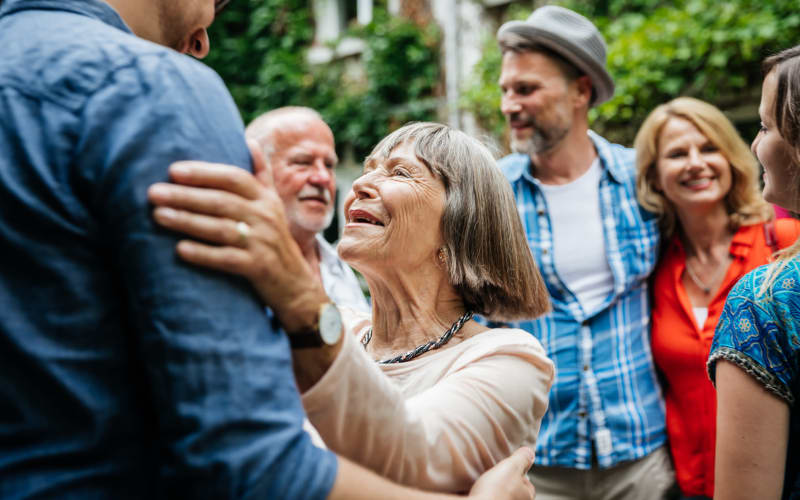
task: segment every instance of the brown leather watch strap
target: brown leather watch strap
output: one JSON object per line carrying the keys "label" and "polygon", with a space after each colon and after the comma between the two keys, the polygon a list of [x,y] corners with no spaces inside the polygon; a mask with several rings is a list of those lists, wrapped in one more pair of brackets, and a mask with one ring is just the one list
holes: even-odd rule
{"label": "brown leather watch strap", "polygon": [[317,348],[322,347],[324,343],[318,331],[311,330],[313,331],[308,331],[291,334],[287,334],[291,348],[296,349]]}

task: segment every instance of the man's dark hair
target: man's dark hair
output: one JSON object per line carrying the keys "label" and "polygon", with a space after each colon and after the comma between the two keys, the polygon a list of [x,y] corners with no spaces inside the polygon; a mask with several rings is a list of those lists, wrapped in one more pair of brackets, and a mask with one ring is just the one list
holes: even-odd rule
{"label": "man's dark hair", "polygon": [[502,55],[510,51],[515,53],[534,52],[539,52],[554,60],[559,67],[566,78],[571,81],[586,74],[559,53],[541,44],[533,42],[522,36],[512,33],[507,33],[498,41]]}
{"label": "man's dark hair", "polygon": [[[543,54],[555,62],[566,79],[571,82],[586,74],[579,68],[562,55],[546,46],[533,42],[526,38],[515,33],[504,33],[498,40],[499,46],[502,54],[509,52],[521,53],[528,52],[538,52]],[[597,94],[594,85],[592,81],[592,91],[591,102],[595,101]]]}

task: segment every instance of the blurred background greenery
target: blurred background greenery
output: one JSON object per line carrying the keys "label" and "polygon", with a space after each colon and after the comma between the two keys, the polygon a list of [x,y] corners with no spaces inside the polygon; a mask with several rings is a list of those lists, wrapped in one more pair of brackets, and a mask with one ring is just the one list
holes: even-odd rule
{"label": "blurred background greenery", "polygon": [[[443,6],[440,2],[459,7],[452,16],[468,11],[480,12],[479,57],[468,64],[458,90],[458,112],[470,117],[472,126],[504,145],[505,124],[499,110],[500,93],[497,84],[501,59],[493,36],[499,24],[508,19],[523,19],[544,2],[493,0],[374,0],[369,23],[355,22],[356,4],[359,0],[289,0],[235,0],[211,27],[212,52],[205,61],[225,79],[246,121],[267,110],[284,105],[305,105],[318,109],[334,131],[341,155],[358,163],[385,134],[410,120],[433,120],[447,122],[455,111],[445,103],[447,91],[442,23],[429,13]],[[800,42],[800,17],[795,0],[567,0],[557,3],[580,12],[594,21],[609,42],[608,67],[616,82],[615,98],[591,111],[592,127],[607,138],[630,146],[639,124],[653,107],[679,95],[689,95],[712,102],[729,114],[748,142],[758,129],[757,107],[760,90],[760,62],[765,55]],[[343,27],[338,38],[321,41],[317,33],[321,18],[319,10],[329,3],[343,12]],[[335,55],[343,39],[360,40],[360,48],[345,56]],[[312,62],[309,52],[326,45],[333,56]]]}
{"label": "blurred background greenery", "polygon": [[[800,42],[800,18],[796,0],[684,0],[672,1],[650,0],[573,0],[559,3],[592,18],[608,42],[608,68],[615,80],[616,90],[614,98],[591,111],[592,128],[613,141],[630,145],[640,124],[653,108],[677,96],[691,96],[714,103],[728,114],[748,142],[758,130],[757,110],[761,84],[760,61],[767,55]],[[499,109],[499,94],[496,82],[499,74],[500,56],[495,39],[486,40],[484,56],[476,68],[475,78],[466,93],[464,104],[468,109],[482,110],[480,122],[496,136],[502,136],[504,125]],[[524,19],[531,10],[514,9],[511,18]]]}
{"label": "blurred background greenery", "polygon": [[[286,105],[304,105],[318,110],[334,132],[338,149],[345,149],[360,161],[382,137],[408,121],[436,120],[437,90],[439,83],[439,30],[435,24],[419,25],[403,16],[390,16],[380,2],[375,6],[372,21],[364,26],[354,23],[346,27],[341,36],[363,40],[365,47],[355,62],[352,57],[340,57],[325,63],[311,64],[306,53],[315,40],[313,9],[309,0],[236,0],[230,4],[209,30],[213,48],[205,61],[219,73],[228,86],[246,123],[267,110]],[[339,40],[332,40],[329,45],[335,45]]]}

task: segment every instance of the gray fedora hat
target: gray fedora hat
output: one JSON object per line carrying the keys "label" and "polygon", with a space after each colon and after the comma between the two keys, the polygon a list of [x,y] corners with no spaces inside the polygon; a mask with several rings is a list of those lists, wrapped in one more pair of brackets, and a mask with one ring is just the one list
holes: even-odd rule
{"label": "gray fedora hat", "polygon": [[506,33],[514,33],[533,43],[546,47],[562,56],[590,77],[595,93],[594,105],[600,104],[611,98],[614,92],[614,82],[606,68],[606,44],[602,36],[593,23],[583,16],[571,10],[558,6],[548,5],[537,9],[524,21],[509,21],[501,26],[496,37],[501,41]]}

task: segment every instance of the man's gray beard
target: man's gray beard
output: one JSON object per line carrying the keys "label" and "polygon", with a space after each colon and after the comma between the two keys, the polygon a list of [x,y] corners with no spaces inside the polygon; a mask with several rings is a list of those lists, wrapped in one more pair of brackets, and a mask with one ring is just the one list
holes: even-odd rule
{"label": "man's gray beard", "polygon": [[298,216],[292,217],[289,213],[290,222],[295,224],[307,231],[318,233],[323,231],[330,226],[336,213],[335,207],[331,207],[321,225],[312,224]]}
{"label": "man's gray beard", "polygon": [[568,133],[570,129],[558,130],[554,131],[555,133],[547,136],[534,127],[531,137],[523,140],[517,140],[512,137],[511,142],[511,148],[513,152],[527,155],[533,157],[552,150]]}

